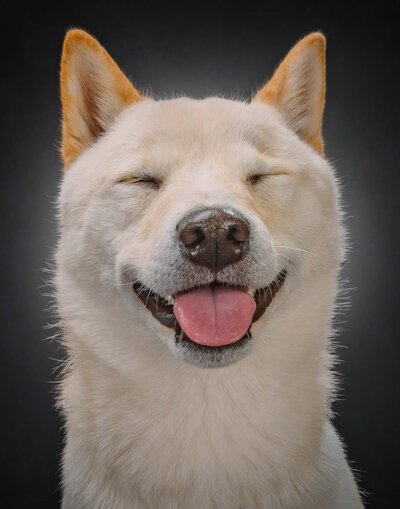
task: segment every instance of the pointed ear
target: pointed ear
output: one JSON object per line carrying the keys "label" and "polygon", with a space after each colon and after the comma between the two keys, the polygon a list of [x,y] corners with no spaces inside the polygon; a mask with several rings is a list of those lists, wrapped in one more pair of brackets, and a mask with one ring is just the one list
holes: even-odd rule
{"label": "pointed ear", "polygon": [[119,113],[127,106],[143,98],[105,50],[94,38],[84,31],[73,29],[68,32],[64,41],[61,65],[60,79],[62,110],[62,145],[61,152],[65,167],[72,163],[81,152],[95,141],[110,125]]}
{"label": "pointed ear", "polygon": [[281,63],[272,77],[255,96],[253,100],[267,103],[277,108],[285,118],[288,124],[298,135],[318,152],[323,155],[323,143],[321,130],[325,99],[325,55],[326,41],[324,36],[317,32],[308,35],[295,45]]}

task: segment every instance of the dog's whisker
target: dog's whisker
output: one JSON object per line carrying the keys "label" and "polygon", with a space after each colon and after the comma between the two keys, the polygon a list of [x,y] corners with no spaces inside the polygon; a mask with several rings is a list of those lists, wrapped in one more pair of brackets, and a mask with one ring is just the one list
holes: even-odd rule
{"label": "dog's whisker", "polygon": [[301,248],[289,246],[279,245],[274,246],[278,249],[285,249],[302,252],[313,255],[315,254],[307,250]]}
{"label": "dog's whisker", "polygon": [[147,308],[149,298],[151,293],[151,291],[149,288],[148,291],[146,300],[146,304],[145,304]]}

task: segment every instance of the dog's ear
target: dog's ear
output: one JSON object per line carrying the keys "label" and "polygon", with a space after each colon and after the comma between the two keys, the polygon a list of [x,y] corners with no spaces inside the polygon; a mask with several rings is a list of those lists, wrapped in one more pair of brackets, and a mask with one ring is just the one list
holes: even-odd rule
{"label": "dog's ear", "polygon": [[281,63],[269,81],[255,95],[254,100],[267,103],[277,108],[285,118],[288,124],[298,135],[318,152],[323,155],[322,121],[325,99],[325,57],[326,39],[320,32],[310,34],[301,40],[294,46]]}
{"label": "dog's ear", "polygon": [[73,29],[68,32],[64,41],[61,64],[60,81],[62,109],[62,140],[61,153],[65,167],[69,166],[83,150],[93,143],[110,125],[119,113],[127,106],[143,98],[100,44],[92,36],[81,30]]}

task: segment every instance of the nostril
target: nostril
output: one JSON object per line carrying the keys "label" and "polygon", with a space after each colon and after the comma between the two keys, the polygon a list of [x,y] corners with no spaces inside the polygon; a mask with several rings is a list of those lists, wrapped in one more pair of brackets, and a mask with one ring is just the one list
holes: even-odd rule
{"label": "nostril", "polygon": [[183,244],[188,248],[194,247],[198,245],[205,237],[203,232],[200,227],[187,227],[182,229],[180,233],[180,239]]}
{"label": "nostril", "polygon": [[227,239],[239,244],[241,244],[249,240],[249,229],[245,222],[241,223],[238,223],[231,227],[228,233]]}

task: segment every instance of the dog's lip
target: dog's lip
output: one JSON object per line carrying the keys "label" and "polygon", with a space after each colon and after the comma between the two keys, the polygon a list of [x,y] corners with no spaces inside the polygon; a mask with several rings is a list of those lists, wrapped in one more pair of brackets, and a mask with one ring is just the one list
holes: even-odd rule
{"label": "dog's lip", "polygon": [[[133,284],[133,288],[137,296],[145,306],[162,325],[175,330],[176,337],[180,335],[180,327],[173,312],[173,305],[169,303],[158,294],[146,287],[138,281]],[[253,297],[256,304],[256,308],[252,320],[253,323],[260,319],[282,286],[286,278],[287,270],[283,269],[269,285],[265,287],[256,289]],[[192,288],[187,288],[175,293],[177,294],[189,292]],[[213,285],[218,285],[227,286],[222,283],[214,282]],[[238,285],[237,288],[244,288]]]}

